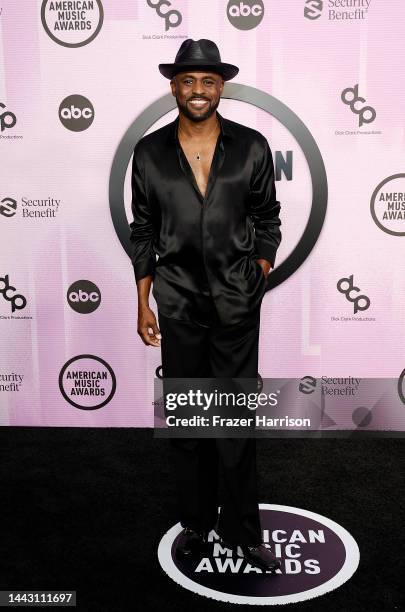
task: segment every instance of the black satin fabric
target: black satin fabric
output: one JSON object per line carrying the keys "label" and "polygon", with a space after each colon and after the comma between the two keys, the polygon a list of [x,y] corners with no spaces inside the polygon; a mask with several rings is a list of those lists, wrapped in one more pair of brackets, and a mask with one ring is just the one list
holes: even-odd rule
{"label": "black satin fabric", "polygon": [[131,224],[132,260],[136,281],[150,274],[153,278],[153,294],[160,312],[165,316],[183,320],[199,321],[208,305],[213,303],[219,322],[224,325],[236,324],[241,321],[260,305],[265,291],[266,281],[262,269],[256,260],[263,257],[274,267],[277,249],[281,241],[280,203],[276,198],[272,153],[266,138],[258,131],[223,117],[216,111],[221,127],[214,154],[205,196],[200,192],[191,167],[177,137],[179,115],[175,120],[140,139],[134,147],[131,178],[133,220]]}

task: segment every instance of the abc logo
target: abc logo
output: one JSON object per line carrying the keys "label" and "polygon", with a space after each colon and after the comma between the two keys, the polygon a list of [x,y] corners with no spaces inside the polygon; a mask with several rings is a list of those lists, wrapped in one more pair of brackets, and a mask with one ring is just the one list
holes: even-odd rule
{"label": "abc logo", "polygon": [[99,289],[93,282],[86,280],[78,280],[70,286],[67,292],[67,300],[71,308],[75,311],[82,314],[87,314],[96,310],[101,302],[101,294]]}
{"label": "abc logo", "polygon": [[262,19],[264,14],[264,6],[262,0],[246,0],[238,2],[234,0],[229,0],[227,8],[227,15],[228,19],[233,26],[241,30],[249,30],[258,26]]}
{"label": "abc logo", "polygon": [[94,119],[94,109],[92,104],[86,97],[75,94],[69,96],[62,101],[59,108],[59,117],[62,124],[68,129],[76,132],[85,130],[91,125]]}

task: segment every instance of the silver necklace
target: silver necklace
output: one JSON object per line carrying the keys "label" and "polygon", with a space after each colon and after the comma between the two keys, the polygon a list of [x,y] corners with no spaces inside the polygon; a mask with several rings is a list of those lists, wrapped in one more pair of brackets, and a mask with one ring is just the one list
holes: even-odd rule
{"label": "silver necklace", "polygon": [[[198,151],[195,155],[196,160],[200,161],[202,158],[200,151],[199,153]],[[209,135],[209,136],[217,129],[218,125],[218,120],[214,129]],[[183,131],[180,125],[179,126],[179,131],[183,132]],[[207,138],[208,140],[208,137]]]}

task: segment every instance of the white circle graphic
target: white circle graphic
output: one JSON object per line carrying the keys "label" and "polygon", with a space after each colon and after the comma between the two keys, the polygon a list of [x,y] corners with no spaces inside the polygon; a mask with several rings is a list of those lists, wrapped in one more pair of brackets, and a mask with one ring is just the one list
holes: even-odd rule
{"label": "white circle graphic", "polygon": [[[328,518],[314,512],[295,507],[273,504],[260,503],[259,506],[260,510],[269,510],[293,514],[316,521],[333,531],[343,543],[346,553],[344,563],[338,572],[330,579],[316,587],[288,595],[263,596],[241,595],[224,592],[204,586],[186,576],[176,565],[172,557],[172,545],[175,539],[182,530],[182,526],[178,523],[171,528],[161,539],[158,549],[158,559],[166,574],[178,584],[195,593],[220,601],[239,604],[264,605],[279,605],[299,602],[323,595],[337,588],[346,582],[354,573],[359,565],[360,555],[358,545],[350,533],[339,524]],[[272,580],[275,576],[263,572],[263,580]]]}

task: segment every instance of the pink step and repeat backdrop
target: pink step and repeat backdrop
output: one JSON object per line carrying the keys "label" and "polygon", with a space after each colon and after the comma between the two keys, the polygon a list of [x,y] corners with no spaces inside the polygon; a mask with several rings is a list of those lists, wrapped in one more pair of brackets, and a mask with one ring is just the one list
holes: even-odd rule
{"label": "pink step and repeat backdrop", "polygon": [[[104,0],[80,1],[0,0],[0,227],[1,249],[0,272],[0,425],[127,427],[153,426],[154,381],[160,376],[160,349],[144,346],[137,334],[137,301],[135,280],[128,252],[129,223],[131,219],[130,162],[136,139],[174,119],[178,111],[167,80],[158,71],[158,62],[172,62],[183,39],[210,38],[218,44],[223,60],[240,66],[238,77],[226,84],[219,108],[222,115],[261,131],[268,138],[277,171],[277,196],[280,201],[283,237],[261,310],[260,377],[300,380],[303,394],[320,387],[329,412],[325,428],[368,428],[374,430],[405,430],[403,379],[405,364],[405,222],[405,113],[404,44],[405,4],[403,0],[292,0],[288,2],[253,0]],[[344,425],[339,420],[350,402],[352,419]]]}

